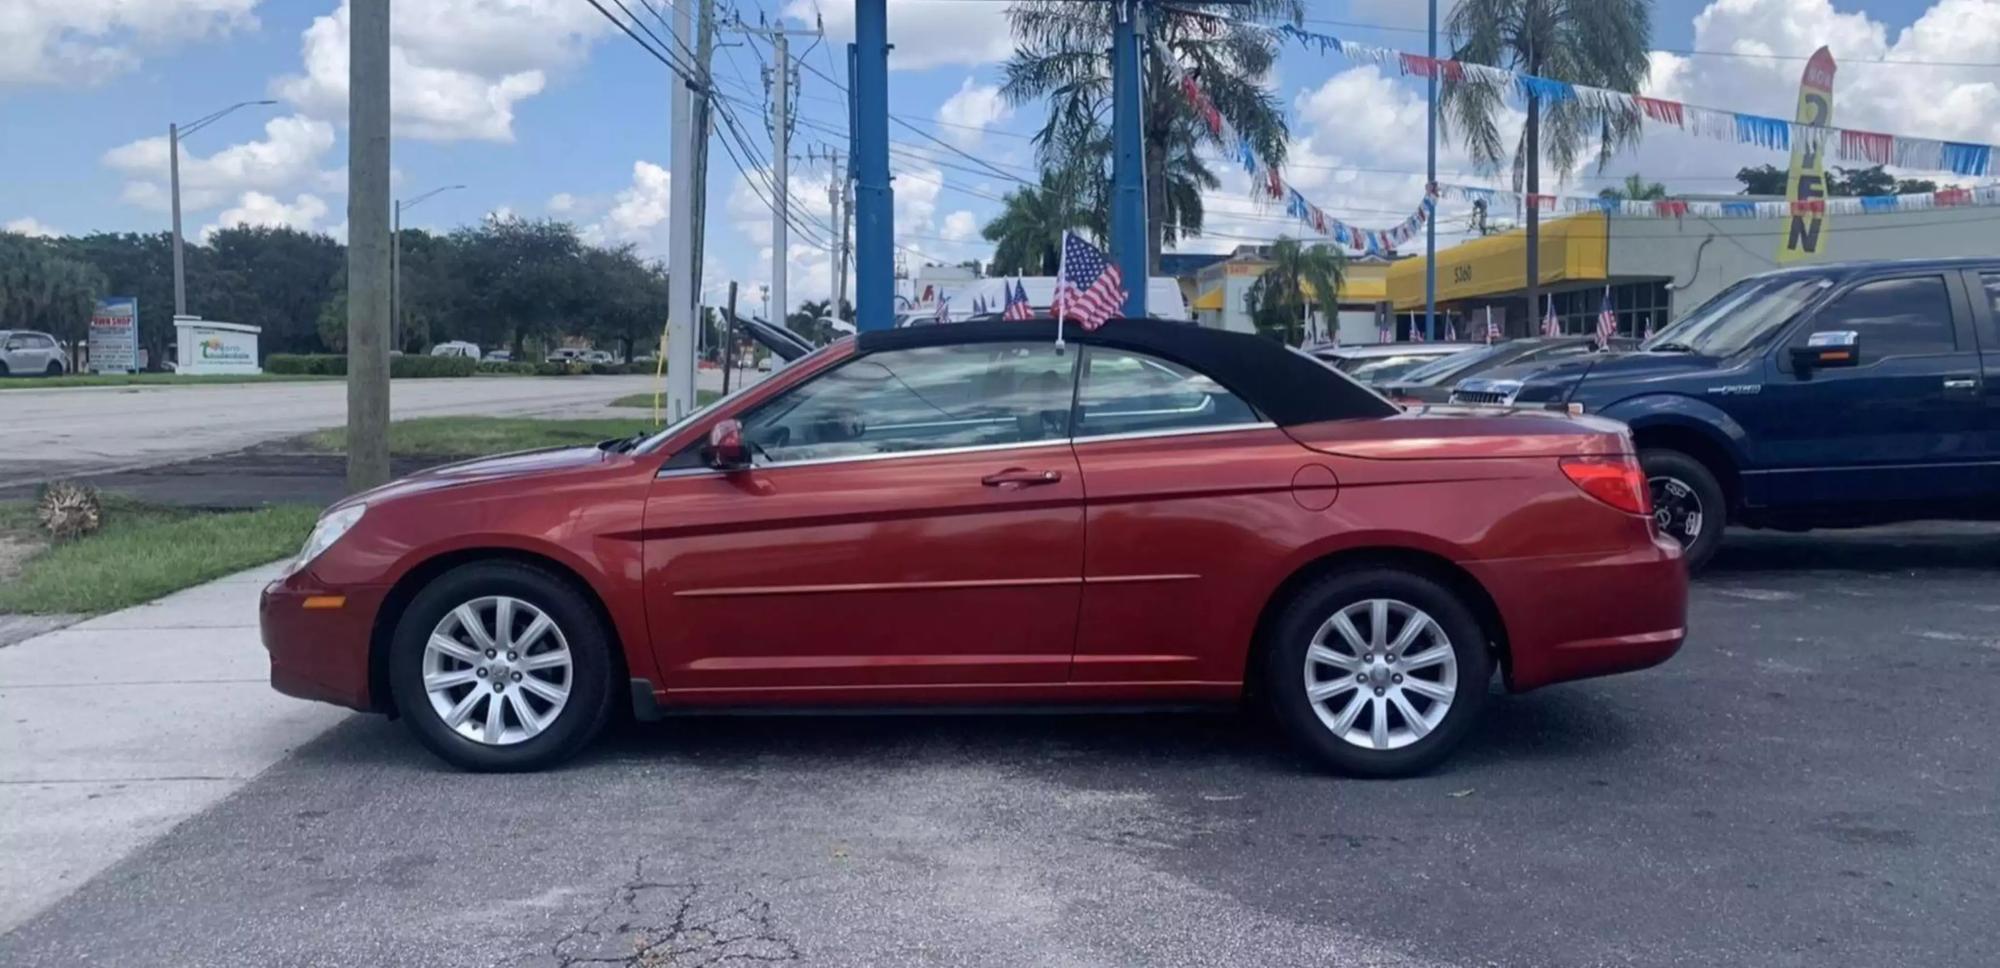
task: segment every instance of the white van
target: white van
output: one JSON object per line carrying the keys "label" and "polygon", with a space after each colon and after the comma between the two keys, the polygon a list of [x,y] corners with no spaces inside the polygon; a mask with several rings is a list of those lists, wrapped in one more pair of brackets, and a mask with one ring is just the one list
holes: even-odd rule
{"label": "white van", "polygon": [[448,341],[434,345],[430,350],[430,355],[440,357],[461,357],[479,360],[482,355],[480,347],[476,344],[466,341]]}

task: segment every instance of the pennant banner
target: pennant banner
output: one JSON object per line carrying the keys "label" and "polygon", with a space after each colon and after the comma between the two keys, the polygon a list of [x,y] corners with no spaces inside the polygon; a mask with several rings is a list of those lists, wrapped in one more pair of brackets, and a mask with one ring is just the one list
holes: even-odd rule
{"label": "pennant banner", "polygon": [[[1437,77],[1480,85],[1502,96],[1537,99],[1546,104],[1577,101],[1596,114],[1633,113],[1657,124],[1672,125],[1698,137],[1755,145],[1775,151],[1791,152],[1794,143],[1807,142],[1817,152],[1826,148],[1839,161],[1897,166],[1914,170],[1947,172],[1979,178],[1995,174],[1994,146],[1844,129],[1740,112],[1722,110],[1554,80],[1488,66],[1436,58],[1350,41],[1284,23],[1274,30],[1307,49],[1339,54],[1354,62],[1374,64],[1407,76]],[[1273,30],[1270,26],[1231,18],[1219,18],[1254,28]]]}
{"label": "pennant banner", "polygon": [[1597,196],[1534,195],[1478,186],[1441,184],[1438,191],[1443,197],[1486,202],[1489,211],[1499,208],[1521,208],[1531,202],[1544,211],[1572,214],[1597,211],[1628,217],[1766,219],[1782,219],[1805,214],[1850,215],[1956,207],[2000,206],[2000,186],[1943,189],[1935,192],[1898,195],[1830,197],[1796,201],[1693,201],[1681,199],[1636,200],[1608,199]]}

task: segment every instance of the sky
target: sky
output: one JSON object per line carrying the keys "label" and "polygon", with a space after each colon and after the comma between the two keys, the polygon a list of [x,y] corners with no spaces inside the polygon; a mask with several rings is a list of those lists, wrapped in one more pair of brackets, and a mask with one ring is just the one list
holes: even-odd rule
{"label": "sky", "polygon": [[[240,101],[263,99],[195,133],[182,146],[184,226],[191,238],[231,224],[287,225],[345,236],[346,0],[8,0],[0,19],[0,227],[34,234],[164,230],[168,225],[166,128]],[[405,225],[444,231],[498,213],[571,220],[592,241],[628,244],[664,260],[670,190],[665,69],[584,0],[393,0],[393,190],[402,199],[457,184],[405,213]],[[1833,122],[1848,127],[2000,145],[2000,0],[1660,0],[1654,6],[1652,69],[1644,93],[1714,107],[1790,117],[1804,55],[1826,43],[1840,64]],[[998,92],[1010,49],[1004,0],[889,0],[893,125],[897,243],[911,266],[990,256],[978,230],[998,211],[1000,196],[1033,173],[1032,134],[1047,115],[1044,104],[1009,105]],[[1287,179],[1329,213],[1360,227],[1390,227],[1421,200],[1425,146],[1423,81],[1287,45],[1268,86],[1282,100],[1292,134]],[[853,7],[838,0],[717,0],[745,20],[824,28],[826,39],[792,38],[801,72],[793,157],[846,149],[845,58]],[[755,160],[741,173],[718,140],[711,148],[704,286],[709,299],[732,279],[752,294],[771,277],[772,219]],[[1588,194],[1635,171],[1680,193],[1733,193],[1739,166],[1786,163],[1785,155],[1648,128],[1644,140],[1600,169],[1593,161],[1544,190]],[[1180,250],[1213,252],[1309,230],[1256,199],[1242,170],[1217,162],[1225,184],[1206,198],[1207,230]],[[1415,0],[1306,0],[1307,28],[1375,44],[1421,51],[1425,6]],[[773,54],[766,40],[730,34],[713,68],[733,118],[764,159],[770,155],[763,79]],[[792,300],[824,298],[832,286],[825,231],[793,235],[787,256]],[[791,195],[808,223],[827,220],[829,168],[803,159],[792,164]],[[1440,142],[1440,181],[1505,187],[1502,177],[1477,171],[1459,145]],[[1439,207],[1440,246],[1459,242],[1470,228],[1469,205],[1448,200]],[[667,33],[638,0],[624,1],[660,35]]]}

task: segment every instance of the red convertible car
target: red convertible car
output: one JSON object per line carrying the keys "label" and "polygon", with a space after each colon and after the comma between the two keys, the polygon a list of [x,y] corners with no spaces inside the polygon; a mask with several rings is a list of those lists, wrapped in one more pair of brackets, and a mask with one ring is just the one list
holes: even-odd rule
{"label": "red convertible car", "polygon": [[327,510],[289,571],[265,590],[260,615],[275,688],[286,693],[401,716],[425,747],[468,770],[539,769],[576,754],[622,705],[644,718],[703,710],[1263,703],[1320,762],[1352,775],[1402,775],[1433,767],[1474,729],[1496,668],[1512,690],[1648,667],[1671,657],[1684,639],[1686,579],[1677,544],[1655,533],[1646,484],[1622,424],[1545,412],[1402,411],[1318,360],[1263,339],[1171,323],[1117,321],[1058,346],[1052,322],[977,323],[863,334],[816,351],[767,380],[647,437],[477,460],[423,473],[347,499]]}

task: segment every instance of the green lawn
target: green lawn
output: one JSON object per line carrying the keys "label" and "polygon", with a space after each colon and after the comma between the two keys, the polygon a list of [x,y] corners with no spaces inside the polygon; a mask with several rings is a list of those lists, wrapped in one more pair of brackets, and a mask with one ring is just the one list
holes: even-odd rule
{"label": "green lawn", "polygon": [[[656,405],[656,398],[664,407],[664,394],[646,393],[639,393],[622,396],[613,400],[609,405],[613,407],[651,409]],[[722,394],[718,391],[706,390],[696,390],[696,407],[705,406],[720,398]]]}
{"label": "green lawn", "polygon": [[58,377],[10,377],[0,380],[0,391],[84,387],[146,386],[161,385],[199,385],[340,380],[345,378],[336,376],[276,374],[238,374],[184,375],[148,372],[136,374],[77,374]]}
{"label": "green lawn", "polygon": [[[297,552],[320,509],[301,505],[285,505],[250,511],[214,513],[162,507],[106,497],[104,526],[95,534],[44,549],[25,560],[17,577],[0,585],[0,613],[100,613],[131,606],[244,569],[278,560]],[[22,536],[39,535],[30,502],[0,502],[0,530]]]}
{"label": "green lawn", "polygon": [[[413,456],[472,457],[538,448],[592,444],[608,439],[626,437],[655,428],[650,418],[552,419],[457,416],[418,418],[391,422],[390,427],[390,448],[392,455]],[[328,452],[345,452],[347,431],[344,427],[318,431],[302,439],[308,448]]]}

